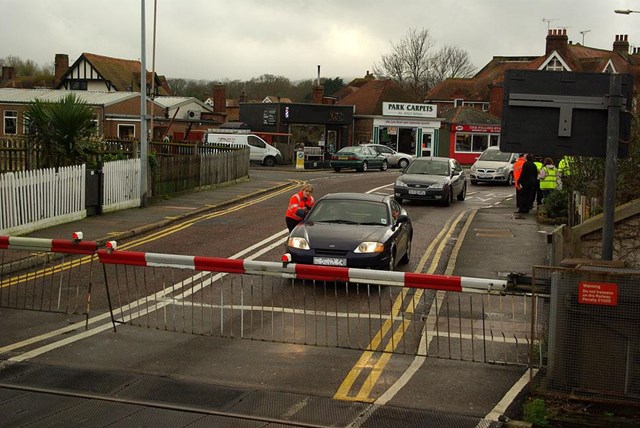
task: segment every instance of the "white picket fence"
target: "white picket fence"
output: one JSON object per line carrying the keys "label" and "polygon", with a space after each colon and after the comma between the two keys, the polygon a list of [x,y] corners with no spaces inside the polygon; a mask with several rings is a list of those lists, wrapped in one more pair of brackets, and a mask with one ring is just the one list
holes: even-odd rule
{"label": "white picket fence", "polygon": [[103,202],[102,209],[103,213],[136,207],[140,205],[140,179],[141,169],[140,158],[135,159],[122,160],[105,163],[103,167]]}
{"label": "white picket fence", "polygon": [[[86,165],[80,165],[59,168],[57,172],[53,168],[37,170],[14,172],[0,174],[0,235],[20,235],[44,228],[81,219],[86,217],[85,197],[86,193]],[[103,188],[102,211],[107,212],[140,206],[140,178],[141,168],[139,159],[106,162],[103,167]]]}
{"label": "white picket fence", "polygon": [[28,171],[12,172],[0,174],[0,234],[11,235],[28,233],[35,230],[80,219],[86,217],[85,200],[85,165],[80,165],[59,168],[57,172],[54,168]]}

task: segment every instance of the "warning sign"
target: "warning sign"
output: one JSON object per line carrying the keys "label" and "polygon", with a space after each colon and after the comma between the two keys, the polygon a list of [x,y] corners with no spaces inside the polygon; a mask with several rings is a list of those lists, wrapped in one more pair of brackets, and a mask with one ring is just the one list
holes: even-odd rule
{"label": "warning sign", "polygon": [[618,290],[618,284],[606,283],[580,282],[578,292],[578,301],[582,304],[600,305],[611,306],[617,306]]}

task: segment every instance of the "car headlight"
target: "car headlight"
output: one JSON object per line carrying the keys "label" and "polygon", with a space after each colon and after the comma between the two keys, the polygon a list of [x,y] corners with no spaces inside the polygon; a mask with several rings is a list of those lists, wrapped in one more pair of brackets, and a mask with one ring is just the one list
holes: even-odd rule
{"label": "car headlight", "polygon": [[383,244],[379,242],[363,242],[358,245],[358,246],[354,252],[357,253],[379,253],[383,252],[384,248]]}
{"label": "car headlight", "polygon": [[498,174],[499,173],[503,173],[507,171],[508,169],[508,167],[501,167],[497,169]]}
{"label": "car headlight", "polygon": [[434,189],[442,189],[444,187],[444,183],[435,183],[431,185],[430,184],[429,188]]}
{"label": "car headlight", "polygon": [[400,180],[396,180],[395,185],[395,187],[407,187],[407,184]]}
{"label": "car headlight", "polygon": [[310,247],[306,239],[301,237],[290,237],[287,244],[289,247],[304,250],[308,250],[311,248]]}
{"label": "car headlight", "polygon": [[476,167],[475,164],[471,166],[470,171],[470,172],[474,172],[476,171]]}

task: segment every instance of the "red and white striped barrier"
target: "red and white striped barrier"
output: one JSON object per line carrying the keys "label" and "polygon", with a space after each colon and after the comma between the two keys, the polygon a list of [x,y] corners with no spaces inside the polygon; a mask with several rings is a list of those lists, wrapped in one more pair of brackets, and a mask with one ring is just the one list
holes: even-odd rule
{"label": "red and white striped barrier", "polygon": [[397,272],[339,267],[280,263],[249,260],[163,254],[126,251],[98,250],[98,255],[101,263],[153,267],[167,267],[226,273],[248,274],[278,276],[284,278],[291,279],[364,283],[371,283],[403,287],[440,290],[459,292],[467,290],[479,290],[504,291],[507,287],[507,280],[501,280],[402,272]]}
{"label": "red and white striped barrier", "polygon": [[67,253],[74,254],[94,254],[98,248],[98,244],[93,241],[81,241],[82,233],[76,232],[73,236],[80,239],[69,240],[22,237],[0,236],[0,249],[21,250],[43,252]]}

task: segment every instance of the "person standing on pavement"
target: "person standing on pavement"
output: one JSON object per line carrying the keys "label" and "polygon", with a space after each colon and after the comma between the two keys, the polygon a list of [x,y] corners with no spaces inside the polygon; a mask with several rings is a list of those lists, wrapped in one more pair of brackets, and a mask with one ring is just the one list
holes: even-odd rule
{"label": "person standing on pavement", "polygon": [[315,202],[312,195],[313,191],[313,186],[310,184],[305,184],[300,191],[291,196],[285,216],[286,225],[289,231],[290,232],[302,221],[308,212],[313,206]]}
{"label": "person standing on pavement", "polygon": [[537,180],[536,193],[535,197],[536,207],[542,205],[543,194],[540,187],[540,182],[539,175],[541,170],[543,166],[542,158],[538,156],[539,157],[535,157],[534,163],[536,166],[538,175],[537,176]]}
{"label": "person standing on pavement", "polygon": [[524,153],[520,153],[513,166],[513,173],[514,183],[516,191],[516,202],[518,209],[520,208],[519,203],[520,199],[519,194],[519,188],[518,181],[520,177],[522,171],[522,167],[526,160]]}
{"label": "person standing on pavement", "polygon": [[540,184],[540,188],[542,192],[542,200],[544,200],[551,192],[557,188],[557,171],[553,162],[552,158],[546,158],[544,161],[544,165],[540,171],[538,176]]}
{"label": "person standing on pavement", "polygon": [[518,190],[517,195],[517,202],[518,210],[515,212],[522,214],[527,213],[531,210],[535,200],[538,176],[537,168],[533,160],[533,154],[526,154],[526,160],[522,166],[521,172],[518,180],[516,186]]}

